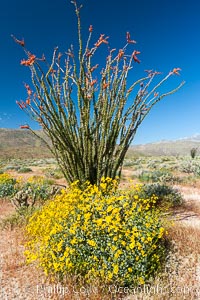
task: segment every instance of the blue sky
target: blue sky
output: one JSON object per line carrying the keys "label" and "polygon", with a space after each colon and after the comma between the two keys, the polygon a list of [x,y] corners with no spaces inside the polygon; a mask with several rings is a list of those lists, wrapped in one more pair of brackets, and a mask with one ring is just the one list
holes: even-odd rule
{"label": "blue sky", "polygon": [[[99,1],[89,0],[81,0],[83,7],[81,11],[82,17],[82,30],[88,33],[88,28],[91,23],[94,29],[94,43],[102,32],[109,36],[109,41],[111,48],[123,48],[127,31],[131,32],[131,37],[137,41],[136,49],[140,51],[141,65],[135,65],[133,78],[140,78],[144,69],[152,69],[160,71],[166,74],[175,67],[181,67],[181,77],[174,78],[168,84],[167,88],[171,88],[184,79],[187,83],[175,94],[166,98],[155,106],[138,130],[134,143],[144,143],[167,139],[175,139],[195,134],[200,132],[200,77],[199,73],[200,67],[200,1],[194,0],[164,0],[143,0],[137,1],[133,0],[113,1],[103,0]],[[0,77],[0,128],[19,128],[20,124],[29,123],[33,128],[37,128],[37,124],[30,121],[28,117],[16,106],[16,100],[25,99],[26,93],[23,83],[31,83],[29,69],[20,65],[20,61],[25,57],[21,47],[14,43],[10,35],[13,34],[20,39],[24,38],[28,49],[40,57],[43,53],[50,57],[54,47],[58,46],[61,52],[67,50],[72,43],[76,45],[76,20],[72,4],[67,0],[36,0],[29,2],[22,0],[7,0],[0,3],[0,64],[1,68]]]}

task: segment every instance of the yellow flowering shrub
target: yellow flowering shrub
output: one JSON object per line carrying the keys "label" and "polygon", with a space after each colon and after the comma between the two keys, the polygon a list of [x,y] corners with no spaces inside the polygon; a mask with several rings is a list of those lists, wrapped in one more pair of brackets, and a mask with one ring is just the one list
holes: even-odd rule
{"label": "yellow flowering shrub", "polygon": [[0,173],[0,198],[3,198],[12,196],[16,191],[16,184],[18,183],[16,179],[14,179],[11,175],[6,173],[2,173],[1,175]]}
{"label": "yellow flowering shrub", "polygon": [[0,173],[0,184],[11,183],[16,182],[16,181],[10,174],[6,173],[2,173],[1,175]]}
{"label": "yellow flowering shrub", "polygon": [[31,176],[27,179],[27,183],[34,184],[39,184],[41,185],[45,183],[46,181],[45,177],[44,176],[40,176],[34,175],[35,176]]}
{"label": "yellow flowering shrub", "polygon": [[88,282],[95,278],[99,279],[106,283],[116,282],[122,285],[139,284],[143,284],[160,269],[165,254],[164,239],[163,237],[165,232],[159,213],[153,206],[156,201],[155,195],[148,199],[138,199],[138,195],[142,187],[138,186],[123,190],[117,189],[117,181],[106,178],[102,178],[100,186],[93,186],[87,183],[84,190],[79,190],[77,182],[73,183],[67,190],[65,190],[53,200],[47,202],[40,210],[35,212],[26,228],[28,240],[26,244],[26,252],[27,262],[31,262],[37,260],[47,275],[57,276],[61,279],[69,275],[78,275],[83,278]]}
{"label": "yellow flowering shrub", "polygon": [[39,176],[35,175],[30,177],[29,177],[25,183],[21,186],[21,189],[24,191],[29,191],[30,197],[32,194],[32,197],[36,197],[38,204],[41,204],[41,206],[44,202],[45,201],[51,197],[52,197],[52,186],[51,188],[52,183],[51,180],[46,179],[44,176]]}

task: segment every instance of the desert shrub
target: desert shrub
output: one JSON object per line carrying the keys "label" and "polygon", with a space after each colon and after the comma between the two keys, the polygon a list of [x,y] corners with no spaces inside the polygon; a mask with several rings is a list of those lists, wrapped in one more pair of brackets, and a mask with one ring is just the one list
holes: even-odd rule
{"label": "desert shrub", "polygon": [[18,169],[18,173],[27,173],[32,172],[32,169],[28,167],[22,167]]}
{"label": "desert shrub", "polygon": [[43,202],[49,198],[50,198],[52,192],[52,188],[51,186],[54,182],[50,180],[46,179],[42,176],[31,176],[23,186],[22,189],[24,191],[29,191],[30,196],[35,197],[37,201],[42,202]]}
{"label": "desert shrub", "polygon": [[162,183],[171,183],[171,184],[175,183],[179,183],[183,180],[181,178],[172,174],[171,172],[167,171],[165,174],[165,171],[161,177],[160,176],[159,182]]}
{"label": "desert shrub", "polygon": [[197,171],[197,174],[199,169],[200,169],[200,161],[195,159],[196,160],[192,159],[194,160],[185,160],[180,164],[179,169],[182,172],[190,174],[193,173],[194,175]]}
{"label": "desert shrub", "polygon": [[147,163],[147,168],[151,168],[154,169],[158,167],[158,166],[161,162],[161,160],[157,158],[158,159],[152,159],[152,158],[148,160]]}
{"label": "desert shrub", "polygon": [[135,165],[135,163],[133,159],[125,159],[124,163],[123,164],[124,167],[130,167]]}
{"label": "desert shrub", "polygon": [[63,178],[63,174],[61,170],[59,169],[61,168],[46,168],[44,171],[45,176],[49,177],[50,178],[59,179]]}
{"label": "desert shrub", "polygon": [[194,174],[194,175],[199,177],[200,175],[200,166],[198,167],[196,167]]}
{"label": "desert shrub", "polygon": [[176,189],[170,186],[169,185],[156,183],[157,184],[148,184],[144,185],[142,190],[141,193],[141,197],[147,198],[145,197],[152,197],[154,194],[157,198],[156,206],[157,205],[158,205],[176,206],[180,205],[183,203],[183,199],[181,193]]}
{"label": "desert shrub", "polygon": [[9,170],[18,171],[20,168],[20,166],[8,165],[3,168],[4,172]]}
{"label": "desert shrub", "polygon": [[54,180],[46,178],[43,176],[34,175],[30,177],[29,177],[27,181],[28,183],[41,185],[46,184],[46,185],[50,185],[54,184]]}
{"label": "desert shrub", "polygon": [[179,169],[181,172],[187,173],[190,174],[188,173],[193,173],[194,171],[194,165],[193,161],[186,161],[188,162],[184,162],[180,164]]}
{"label": "desert shrub", "polygon": [[11,196],[16,193],[16,190],[15,185],[14,185],[10,183],[2,183],[4,184],[0,184],[0,198],[8,197]]}
{"label": "desert shrub", "polygon": [[151,178],[152,172],[151,172],[148,170],[141,170],[143,171],[139,172],[138,177],[139,180],[143,182],[146,182],[147,180],[147,182],[151,180]]}
{"label": "desert shrub", "polygon": [[11,183],[15,184],[16,182],[16,181],[11,175],[6,173],[2,173],[1,175],[0,173],[0,184],[7,183]]}
{"label": "desert shrub", "polygon": [[56,162],[56,160],[52,158],[47,158],[49,159],[43,159],[37,160],[39,159],[34,160],[31,164],[31,166],[42,166],[46,165],[55,164]]}
{"label": "desert shrub", "polygon": [[3,173],[1,174],[0,175],[0,198],[2,198],[10,196],[14,194],[17,190],[16,183],[17,183],[16,179],[15,179],[8,174],[7,173]]}
{"label": "desert shrub", "polygon": [[136,186],[124,191],[117,189],[117,181],[109,178],[102,178],[100,186],[86,184],[84,190],[79,189],[76,181],[67,190],[63,190],[61,195],[58,195],[53,201],[49,201],[38,211],[33,214],[26,228],[28,239],[25,252],[28,263],[37,260],[47,275],[55,277],[62,280],[71,275],[75,275],[79,279],[89,282],[95,279],[108,283],[114,282],[124,286],[143,284],[160,270],[165,256],[164,236],[165,230],[162,223],[160,211],[153,207],[156,201],[156,197],[138,198],[142,187]]}
{"label": "desert shrub", "polygon": [[180,180],[170,172],[169,172],[162,170],[156,170],[154,171],[142,171],[139,175],[138,177],[140,181],[145,182],[176,182]]}
{"label": "desert shrub", "polygon": [[163,156],[162,158],[161,156],[161,161],[163,162],[167,162],[171,161],[172,158],[167,156]]}

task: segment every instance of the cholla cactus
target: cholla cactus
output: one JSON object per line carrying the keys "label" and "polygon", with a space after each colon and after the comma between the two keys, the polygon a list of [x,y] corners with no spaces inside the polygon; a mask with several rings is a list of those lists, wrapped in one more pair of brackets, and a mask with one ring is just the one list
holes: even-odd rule
{"label": "cholla cactus", "polygon": [[[63,55],[55,48],[51,64],[48,64],[44,56],[40,60],[26,49],[24,40],[18,40],[14,37],[15,41],[23,47],[27,56],[27,60],[22,60],[21,65],[30,67],[35,93],[29,85],[25,84],[28,96],[26,101],[17,101],[18,106],[39,123],[51,142],[48,146],[56,158],[65,177],[69,183],[78,180],[82,183],[87,180],[98,185],[102,176],[113,178],[120,174],[125,155],[133,139],[138,127],[154,105],[164,97],[177,91],[183,84],[164,94],[160,93],[158,89],[167,79],[175,74],[179,74],[179,68],[175,68],[152,87],[153,80],[160,73],[155,71],[147,71],[145,76],[130,85],[128,77],[134,63],[140,63],[138,57],[140,51],[133,49],[129,54],[127,49],[137,43],[132,40],[129,33],[126,34],[126,45],[118,51],[114,49],[110,50],[108,46],[108,37],[102,34],[93,45],[91,41],[93,30],[92,24],[89,28],[89,35],[84,48],[81,34],[80,9],[75,1],[73,1],[78,22],[78,32],[79,50],[77,54],[72,47]],[[102,69],[95,61],[95,54],[103,45],[108,47],[108,55],[105,59],[105,64]],[[29,129],[34,133],[28,125],[24,125],[20,128]]]}
{"label": "cholla cactus", "polygon": [[25,191],[23,190],[18,191],[11,199],[11,203],[15,206],[16,209],[24,208],[33,207],[35,203],[36,199],[36,195],[32,190],[31,188],[30,188]]}
{"label": "cholla cactus", "polygon": [[191,158],[194,159],[196,157],[198,148],[192,148],[190,151]]}

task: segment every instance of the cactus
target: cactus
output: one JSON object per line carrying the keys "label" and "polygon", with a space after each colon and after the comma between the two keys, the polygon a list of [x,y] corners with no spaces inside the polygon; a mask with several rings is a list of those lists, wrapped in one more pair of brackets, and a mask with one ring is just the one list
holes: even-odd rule
{"label": "cactus", "polygon": [[194,159],[196,157],[198,148],[192,148],[190,151],[191,158]]}
{"label": "cactus", "polygon": [[11,203],[13,204],[16,209],[19,209],[23,207],[25,208],[32,207],[34,206],[36,199],[36,195],[30,188],[25,191],[23,190],[18,191],[11,199]]}
{"label": "cactus", "polygon": [[[110,50],[108,46],[108,37],[101,34],[97,42],[91,45],[93,29],[92,24],[89,28],[89,34],[84,48],[82,39],[81,28],[80,9],[75,1],[71,1],[74,5],[78,23],[78,34],[79,48],[77,54],[72,45],[64,56],[55,48],[51,64],[47,62],[44,56],[40,59],[26,49],[24,40],[13,39],[22,46],[27,56],[27,60],[22,60],[21,64],[30,68],[34,93],[29,85],[25,84],[28,97],[25,101],[17,101],[18,106],[22,109],[41,125],[42,129],[51,140],[50,144],[45,140],[49,148],[55,157],[66,179],[70,183],[78,180],[82,183],[88,180],[93,184],[99,184],[102,177],[114,178],[121,175],[122,165],[127,151],[139,126],[155,104],[166,96],[174,93],[182,86],[183,82],[177,87],[167,93],[160,93],[159,89],[171,76],[179,74],[179,68],[175,68],[158,82],[152,86],[153,81],[160,73],[155,71],[146,71],[145,76],[132,83],[128,79],[133,65],[141,62],[138,58],[140,51],[134,50],[130,53],[128,49],[136,43],[127,32],[125,46],[116,53],[115,49]],[[104,68],[100,68],[99,64],[94,63],[95,55],[103,47],[108,47],[108,55],[105,59]],[[27,124],[20,127],[23,129],[27,129],[36,134]]]}

